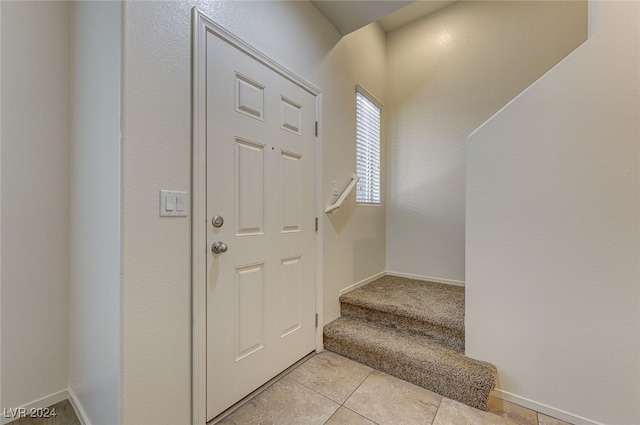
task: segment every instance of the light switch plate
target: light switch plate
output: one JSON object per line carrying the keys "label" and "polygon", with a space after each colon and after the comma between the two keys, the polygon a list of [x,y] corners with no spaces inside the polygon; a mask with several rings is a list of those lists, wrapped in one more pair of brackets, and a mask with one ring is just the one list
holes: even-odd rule
{"label": "light switch plate", "polygon": [[188,193],[183,191],[160,190],[160,217],[184,217],[188,216],[188,205],[189,207]]}

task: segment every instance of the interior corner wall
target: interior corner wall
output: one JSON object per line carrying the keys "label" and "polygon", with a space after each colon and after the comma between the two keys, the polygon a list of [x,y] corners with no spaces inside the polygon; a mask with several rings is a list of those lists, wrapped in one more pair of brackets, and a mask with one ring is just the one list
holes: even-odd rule
{"label": "interior corner wall", "polygon": [[71,213],[70,310],[70,329],[69,388],[86,421],[95,425],[119,423],[120,384],[120,213],[120,139],[121,37],[122,6],[120,2],[83,1],[73,3],[72,38],[72,112],[71,179],[70,209]]}
{"label": "interior corner wall", "polygon": [[[331,51],[318,78],[323,93],[322,140],[323,145],[322,162],[322,210],[337,200],[331,191],[333,181],[337,181],[339,190],[344,189],[349,182],[352,174],[356,172],[356,122],[355,87],[358,83],[383,104],[382,116],[381,165],[384,174],[386,157],[385,152],[386,141],[384,134],[387,110],[385,105],[386,61],[386,36],[378,24],[370,24],[342,38]],[[386,208],[386,186],[383,181],[381,187],[381,205],[358,205],[355,201],[355,191],[348,197],[342,207],[333,214],[322,214],[323,246],[323,281],[324,287],[323,320],[325,324],[340,316],[340,306],[338,300],[341,290],[382,273],[386,270]]]}
{"label": "interior corner wall", "polygon": [[465,140],[470,133],[586,39],[587,33],[587,2],[547,2],[463,1],[457,2],[415,22],[390,32],[387,38],[388,64],[387,104],[388,120],[388,154],[387,244],[386,254],[387,270],[422,277],[465,283]]}
{"label": "interior corner wall", "polygon": [[[191,8],[194,4],[215,21],[322,90],[322,102],[320,134],[322,141],[321,197],[326,205],[333,201],[330,182],[335,180],[344,188],[355,169],[355,85],[359,82],[384,102],[384,34],[376,25],[341,40],[339,33],[310,2],[257,1],[253,2],[196,2],[128,2],[124,4],[123,25],[122,138],[122,423],[134,425],[187,423],[191,414],[191,227],[189,218],[160,218],[158,212],[158,193],[160,189],[191,190]],[[325,316],[337,315],[338,290],[385,270],[384,208],[357,207],[351,198],[349,205],[330,218],[321,213],[325,260],[323,265]]]}
{"label": "interior corner wall", "polygon": [[2,408],[16,408],[64,391],[68,385],[68,365],[69,229],[69,39],[69,2],[1,2],[1,33],[2,74],[0,87],[2,105],[1,212],[1,329]]}
{"label": "interior corner wall", "polygon": [[468,138],[466,335],[468,355],[495,363],[499,372],[499,389],[504,397],[577,424],[640,424],[640,146],[640,30],[640,4],[636,2],[602,2],[598,3],[596,34]]}

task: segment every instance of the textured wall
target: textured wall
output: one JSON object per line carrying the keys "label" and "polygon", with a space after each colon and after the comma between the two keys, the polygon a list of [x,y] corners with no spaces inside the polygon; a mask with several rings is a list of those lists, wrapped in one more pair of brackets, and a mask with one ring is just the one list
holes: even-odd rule
{"label": "textured wall", "polygon": [[[2,265],[2,245],[0,242],[0,320],[2,315],[2,292],[1,287]],[[2,103],[0,99],[0,158],[1,158],[2,153]],[[2,402],[2,368],[0,363],[0,408],[5,405]],[[2,215],[2,198],[0,194],[0,241],[2,237],[2,229],[1,225]],[[0,4],[0,45],[1,47],[2,39],[1,23],[2,17],[2,8]],[[0,356],[2,352],[2,327],[0,324]],[[2,80],[2,57],[0,53],[0,83]],[[0,188],[2,183],[2,163],[0,159]]]}
{"label": "textured wall", "polygon": [[2,408],[14,408],[66,389],[68,385],[68,376],[69,220],[69,54],[69,4],[62,2],[2,2],[2,47],[2,78],[1,82],[2,126],[1,188],[2,206],[1,308],[2,346],[0,365],[2,372]]}
{"label": "textured wall", "polygon": [[387,267],[389,271],[463,282],[465,277],[465,140],[468,135],[524,89],[587,38],[587,2],[568,1],[548,2],[472,1],[455,3],[411,24],[391,32],[388,36],[388,83],[387,87],[388,141]]}
{"label": "textured wall", "polygon": [[70,205],[71,214],[70,311],[70,387],[92,425],[118,423],[120,370],[120,113],[121,55],[121,21],[122,7],[119,2],[73,2],[72,66],[73,72],[72,95],[72,131]]}
{"label": "textured wall", "polygon": [[[190,36],[191,2],[131,2],[124,5],[122,212],[122,410],[123,424],[185,424],[191,412],[191,272],[189,219],[162,219],[158,217],[158,189],[190,190],[191,171],[190,166]],[[326,205],[332,200],[330,181],[335,180],[344,186],[355,169],[355,83],[360,82],[384,101],[383,36],[377,28],[371,28],[340,41],[339,34],[309,2],[203,2],[198,5],[210,17],[322,90],[322,168],[321,197]],[[323,230],[325,263],[323,270],[325,284],[324,299],[326,320],[338,314],[338,290],[384,270],[384,208],[356,208],[353,203],[332,218],[320,215]],[[364,57],[368,49],[373,55]]]}
{"label": "textured wall", "polygon": [[468,139],[466,336],[467,354],[495,363],[499,372],[499,385],[505,397],[577,424],[640,424],[640,344],[640,127],[637,120],[640,115],[640,4],[636,2],[598,2],[596,34],[478,130]]}
{"label": "textured wall", "polygon": [[[339,190],[344,189],[355,170],[355,86],[358,82],[384,104],[385,98],[384,82],[386,77],[385,62],[385,35],[377,25],[373,24],[363,28],[345,37],[332,49],[317,78],[323,91],[323,149],[322,210],[338,198],[331,194],[331,181],[338,181]],[[328,323],[340,315],[338,297],[341,289],[385,271],[385,186],[383,181],[382,188],[382,206],[355,205],[355,191],[347,199],[343,207],[334,214],[322,214],[323,224],[324,322]],[[383,168],[385,143],[383,136],[381,149]],[[384,132],[385,109],[383,109],[382,123]]]}

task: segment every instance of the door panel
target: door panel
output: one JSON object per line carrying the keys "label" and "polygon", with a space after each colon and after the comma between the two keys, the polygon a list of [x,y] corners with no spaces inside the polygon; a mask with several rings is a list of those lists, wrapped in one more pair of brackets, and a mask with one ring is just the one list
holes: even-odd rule
{"label": "door panel", "polygon": [[236,145],[234,163],[235,167],[235,196],[236,236],[264,235],[265,215],[265,158],[264,145],[236,138],[235,145]]}
{"label": "door panel", "polygon": [[281,180],[282,186],[281,190],[282,196],[282,222],[281,233],[296,232],[300,232],[302,229],[301,217],[302,211],[302,183],[301,156],[286,152],[281,152]]}
{"label": "door panel", "polygon": [[315,349],[315,275],[316,271],[315,232],[315,189],[316,161],[315,134],[316,98],[306,90],[212,34],[206,34],[206,67],[207,209],[208,220],[219,214],[225,220],[221,227],[208,226],[207,239],[209,246],[218,241],[226,243],[227,251],[219,254],[209,252],[207,267],[207,420],[211,419]]}

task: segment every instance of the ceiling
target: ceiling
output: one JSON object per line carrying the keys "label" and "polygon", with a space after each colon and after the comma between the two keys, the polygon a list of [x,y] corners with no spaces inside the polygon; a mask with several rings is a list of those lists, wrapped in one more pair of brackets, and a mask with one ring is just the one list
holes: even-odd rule
{"label": "ceiling", "polygon": [[384,17],[378,21],[384,31],[389,32],[434,12],[455,2],[456,1],[422,0],[420,1],[416,1]]}
{"label": "ceiling", "polygon": [[389,32],[411,22],[427,15],[454,2],[455,1],[425,0],[416,1],[411,0],[311,0],[312,4],[328,19],[341,34],[345,35],[373,22],[378,21],[385,32]]}

